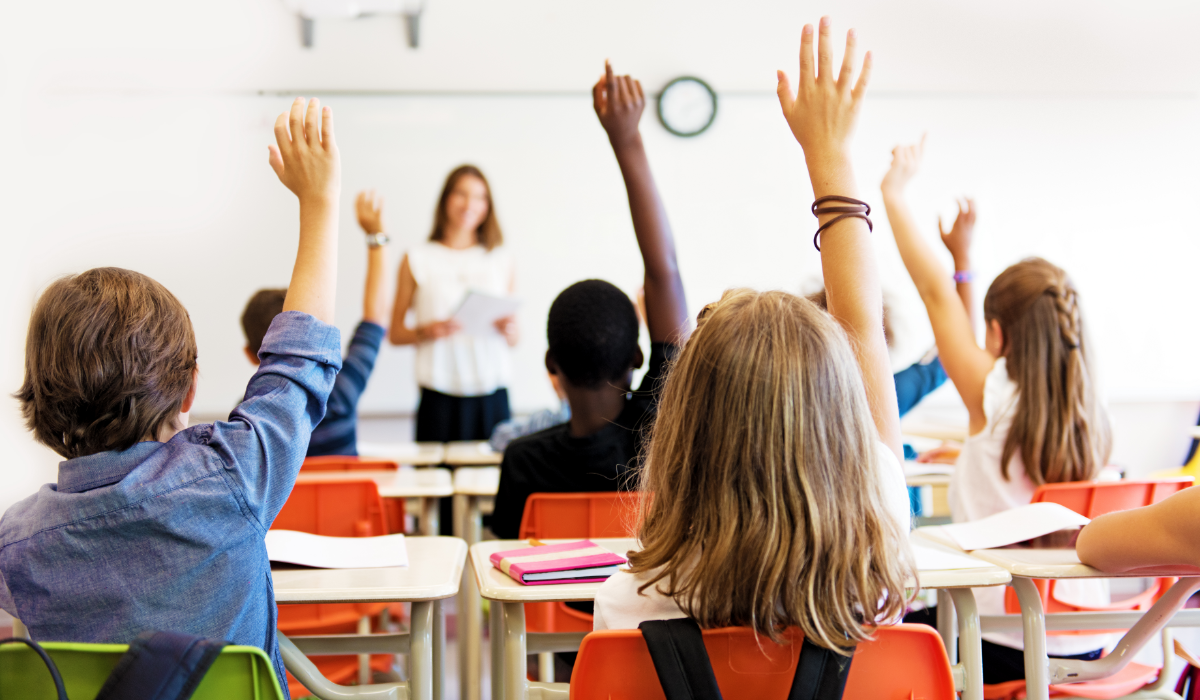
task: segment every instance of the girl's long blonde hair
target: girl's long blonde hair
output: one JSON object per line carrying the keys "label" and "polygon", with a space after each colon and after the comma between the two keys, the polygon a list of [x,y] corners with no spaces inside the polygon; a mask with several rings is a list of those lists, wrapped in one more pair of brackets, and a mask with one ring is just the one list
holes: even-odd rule
{"label": "girl's long blonde hair", "polygon": [[698,327],[679,354],[667,378],[639,484],[644,494],[639,535],[643,549],[629,556],[633,572],[652,572],[649,583],[675,599],[702,627],[748,626],[778,642],[781,629],[795,625],[815,644],[844,653],[867,637],[876,619],[902,615],[916,573],[905,535],[887,511],[878,464],[879,440],[868,407],[863,381],[847,338],[836,322],[810,301],[784,292],[729,291],[701,313]]}
{"label": "girl's long blonde hair", "polygon": [[1110,457],[1112,440],[1108,416],[1097,397],[1094,378],[1088,362],[1087,340],[1078,294],[1064,270],[1041,258],[1029,258],[1006,269],[993,281],[984,300],[984,320],[999,322],[1008,374],[1017,385],[1019,396],[1011,427],[1001,457],[1002,474],[1007,480],[1009,462],[1015,454],[1020,454],[1026,473],[1035,485],[1093,479]]}

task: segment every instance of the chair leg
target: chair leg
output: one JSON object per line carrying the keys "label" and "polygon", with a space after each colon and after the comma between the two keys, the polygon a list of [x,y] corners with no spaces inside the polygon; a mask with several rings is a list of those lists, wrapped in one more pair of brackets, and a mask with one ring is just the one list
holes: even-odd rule
{"label": "chair leg", "polygon": [[[358,654],[359,668],[358,679],[360,685],[367,685],[372,682],[370,662],[371,658],[369,654]],[[359,635],[369,635],[371,632],[370,619],[366,616],[362,616],[359,621],[357,631]]]}
{"label": "chair leg", "polygon": [[544,683],[553,683],[555,673],[553,652],[543,652],[538,654],[538,680]]}

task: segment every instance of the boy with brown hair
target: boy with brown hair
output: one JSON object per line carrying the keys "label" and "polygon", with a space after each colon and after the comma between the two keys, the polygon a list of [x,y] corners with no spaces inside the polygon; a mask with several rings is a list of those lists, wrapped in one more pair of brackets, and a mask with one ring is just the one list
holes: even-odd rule
{"label": "boy with brown hair", "polygon": [[339,332],[333,325],[340,167],[330,108],[298,98],[274,125],[278,146],[270,146],[270,166],[300,201],[299,249],[284,308],[262,342],[260,367],[249,383],[245,398],[226,422],[186,427],[196,390],[197,360],[195,337],[186,310],[165,287],[136,271],[101,267],[53,282],[34,306],[28,333],[24,384],[16,395],[35,438],[62,455],[57,481],[11,507],[0,519],[0,607],[24,622],[34,640],[128,643],[145,630],[170,630],[262,648],[271,656],[282,687],[287,683],[276,640],[276,610],[264,536],[294,485],[311,430],[319,422],[341,361]]}
{"label": "boy with brown hair", "polygon": [[[363,191],[356,198],[356,210],[360,224],[366,233],[368,256],[362,318],[352,337],[326,405],[326,415],[313,431],[308,445],[307,456],[357,455],[357,405],[373,370],[391,313],[391,300],[386,287],[386,244],[390,241],[382,226],[382,199],[372,191]],[[261,364],[258,355],[264,337],[273,320],[283,310],[287,289],[261,289],[252,296],[240,319],[247,342],[244,349],[248,359],[255,365]]]}

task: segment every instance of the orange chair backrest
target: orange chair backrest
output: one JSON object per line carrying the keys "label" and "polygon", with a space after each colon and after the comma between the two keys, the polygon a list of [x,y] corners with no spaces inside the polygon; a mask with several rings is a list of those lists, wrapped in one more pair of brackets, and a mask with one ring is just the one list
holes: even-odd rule
{"label": "orange chair backrest", "polygon": [[380,458],[332,455],[326,456],[307,457],[304,461],[301,468],[302,471],[337,471],[398,469],[399,465],[396,461]]}
{"label": "orange chair backrest", "polygon": [[1185,488],[1192,486],[1194,480],[1190,477],[1175,477],[1171,478],[1152,480],[1090,481],[1044,484],[1039,487],[1032,498],[1031,503],[1048,502],[1058,503],[1090,519],[1109,513],[1155,504]]}
{"label": "orange chair backrest", "polygon": [[582,493],[533,493],[527,499],[519,531],[519,538],[622,538],[635,536],[640,496],[637,492],[586,492]]}
{"label": "orange chair backrest", "polygon": [[[860,644],[854,655],[843,699],[848,700],[890,700],[894,699],[953,700],[955,693],[949,662],[937,633],[929,626],[904,624],[878,629],[873,640]],[[704,640],[722,696],[727,700],[785,700],[789,695],[804,635],[795,627],[785,631],[785,644],[777,645],[745,628],[724,628],[704,631]],[[591,633],[584,638],[571,678],[570,700],[664,700],[661,686],[640,630],[612,630]]]}
{"label": "orange chair backrest", "polygon": [[333,537],[351,537],[374,536],[388,534],[384,519],[384,508],[375,483],[369,480],[348,479],[344,481],[313,483],[297,483],[283,508],[272,524],[270,529],[286,529]]}

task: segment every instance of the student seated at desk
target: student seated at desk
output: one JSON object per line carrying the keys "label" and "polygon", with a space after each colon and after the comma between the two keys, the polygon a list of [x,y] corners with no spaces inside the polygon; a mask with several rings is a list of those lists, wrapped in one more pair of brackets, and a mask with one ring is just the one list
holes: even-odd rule
{"label": "student seated at desk", "polygon": [[264,536],[293,488],[312,429],[319,422],[341,362],[339,331],[333,325],[337,262],[337,230],[340,171],[331,110],[300,98],[276,122],[269,164],[300,201],[299,247],[283,313],[275,318],[260,347],[261,365],[249,382],[245,398],[226,422],[186,427],[198,378],[197,345],[187,311],[165,287],[142,274],[117,268],[99,268],[56,280],[42,293],[33,310],[27,339],[24,382],[17,396],[35,439],[62,455],[57,481],[11,507],[0,519],[0,608],[22,620],[34,640],[129,644],[143,631],[168,630],[262,648],[272,659],[281,687],[288,687],[276,639],[276,608]]}
{"label": "student seated at desk", "polygon": [[[391,314],[391,302],[385,286],[386,262],[385,247],[389,239],[382,231],[382,200],[372,192],[360,192],[356,200],[356,210],[359,222],[367,236],[368,257],[362,319],[356,328],[327,402],[325,416],[312,433],[306,456],[357,455],[357,405],[370,377],[381,345],[386,333],[386,325]],[[276,316],[283,310],[287,289],[263,289],[253,294],[240,319],[247,341],[245,348],[246,357],[256,366],[260,363],[259,352],[264,336]]]}
{"label": "student seated at desk", "polygon": [[[1096,392],[1079,296],[1065,271],[1040,258],[1030,258],[1008,267],[989,286],[983,305],[986,333],[985,348],[978,347],[970,319],[954,289],[952,279],[921,235],[904,198],[904,189],[919,167],[924,144],[896,147],[892,165],[882,183],[883,199],[901,257],[926,306],[942,364],[964,402],[969,414],[969,432],[951,479],[949,501],[954,522],[972,521],[1030,502],[1038,484],[1091,480],[1107,462],[1112,447],[1108,415]],[[984,634],[984,681],[990,684],[1025,678],[1021,633]],[[1052,656],[1087,659],[1098,658],[1107,635],[1049,636],[1046,646]],[[1087,605],[1107,604],[1109,599],[1105,582],[1100,580],[1060,581],[1055,593],[1064,600]],[[1005,614],[1004,588],[976,589],[980,615]]]}
{"label": "student seated at desk", "polygon": [[[832,316],[802,297],[779,291],[731,290],[705,308],[667,378],[641,478],[641,489],[655,497],[643,500],[639,551],[630,553],[630,570],[620,570],[600,586],[595,602],[594,628],[635,629],[642,621],[690,616],[703,628],[747,626],[775,639],[787,625],[802,628],[806,641],[845,654],[868,636],[875,620],[898,618],[906,606],[905,585],[917,575],[908,543],[908,497],[899,461],[901,450],[899,419],[882,322],[882,292],[866,220],[822,213],[821,258]],[[834,79],[829,21],[820,24],[820,78],[812,76],[813,26],[803,28],[798,95],[780,72],[778,95],[791,130],[803,148],[815,196],[855,198],[858,192],[847,151],[869,72],[869,55],[854,85],[854,33],[848,34],[841,78]]]}
{"label": "student seated at desk", "polygon": [[546,368],[559,379],[572,411],[568,422],[513,441],[505,450],[498,493],[490,526],[497,538],[517,538],[526,500],[531,493],[612,491],[629,487],[628,475],[636,460],[642,431],[653,421],[657,402],[656,387],[688,326],[685,297],[675,255],[673,236],[654,181],[637,126],[646,102],[640,84],[627,76],[615,76],[606,64],[606,75],[594,87],[594,108],[608,136],[626,184],[634,229],[645,267],[645,304],[651,347],[648,370],[637,390],[632,389],[632,372],[645,363],[638,341],[639,324],[632,301],[618,288],[603,280],[586,280],[572,285],[559,294],[550,308],[547,326]]}

